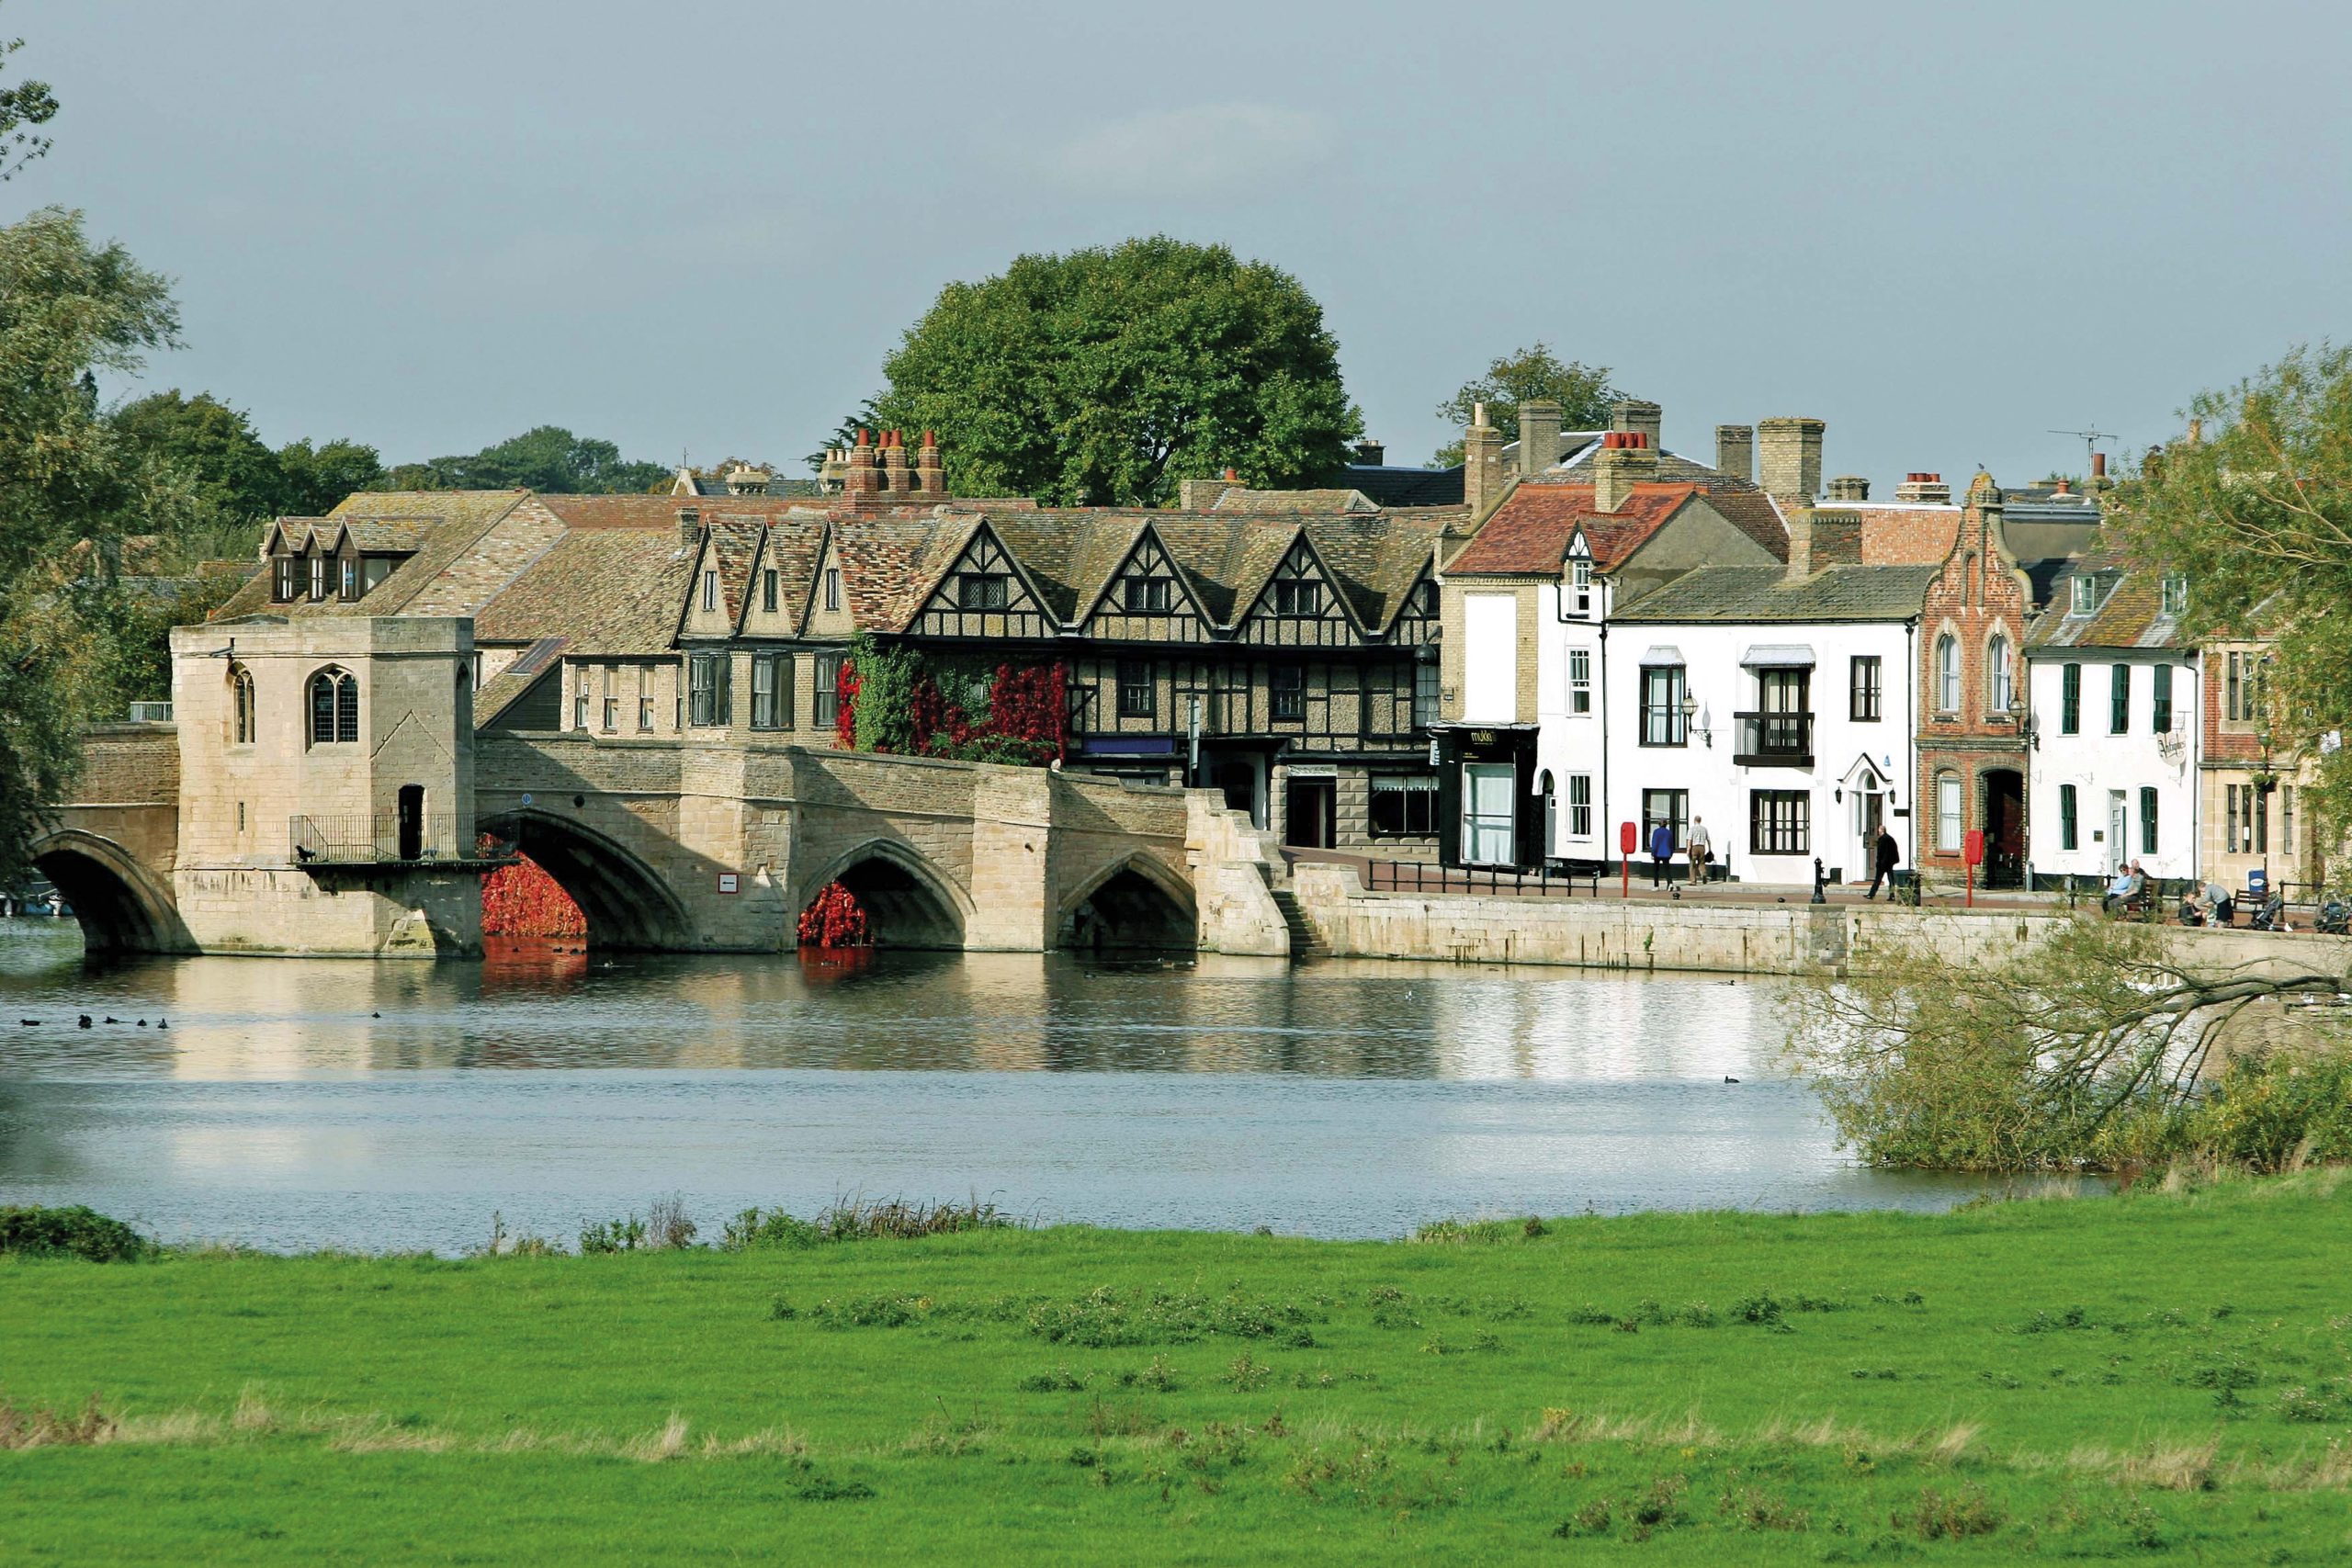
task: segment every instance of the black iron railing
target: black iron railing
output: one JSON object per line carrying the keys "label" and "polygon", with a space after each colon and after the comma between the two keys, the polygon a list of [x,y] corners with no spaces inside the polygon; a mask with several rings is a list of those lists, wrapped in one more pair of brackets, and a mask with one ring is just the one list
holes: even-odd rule
{"label": "black iron railing", "polygon": [[1813,739],[1814,716],[1808,712],[1744,712],[1734,715],[1738,727],[1734,761],[1739,765],[1810,767],[1814,760]]}
{"label": "black iron railing", "polygon": [[1590,894],[1596,894],[1602,869],[1599,863],[1555,863],[1532,870],[1481,866],[1448,866],[1424,862],[1374,860],[1366,864],[1365,886],[1369,891],[1452,893],[1480,893],[1529,897],[1573,897],[1579,884]]}
{"label": "black iron railing", "polygon": [[289,818],[289,856],[297,864],[322,866],[370,865],[406,863],[451,862],[479,858],[459,837],[458,818],[450,815],[407,816],[394,813],[294,816]]}

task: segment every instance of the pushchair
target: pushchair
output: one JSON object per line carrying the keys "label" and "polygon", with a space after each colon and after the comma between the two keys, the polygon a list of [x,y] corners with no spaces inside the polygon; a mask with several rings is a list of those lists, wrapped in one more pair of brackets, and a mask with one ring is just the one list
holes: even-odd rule
{"label": "pushchair", "polygon": [[2250,919],[2249,930],[2268,931],[2278,929],[2284,913],[2285,904],[2283,893],[2272,890]]}
{"label": "pushchair", "polygon": [[2341,935],[2352,934],[2352,911],[2342,899],[2331,898],[2323,905],[2315,918],[2314,928],[2319,933]]}

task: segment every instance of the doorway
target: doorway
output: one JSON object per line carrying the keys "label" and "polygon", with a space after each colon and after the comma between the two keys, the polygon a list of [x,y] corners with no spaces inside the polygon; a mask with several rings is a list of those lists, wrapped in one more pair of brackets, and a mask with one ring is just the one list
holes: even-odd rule
{"label": "doorway", "polygon": [[1301,777],[1294,775],[1287,780],[1284,843],[1300,848],[1329,849],[1336,846],[1336,779],[1329,777]]}
{"label": "doorway", "polygon": [[1463,860],[1466,864],[1510,865],[1515,863],[1515,768],[1510,764],[1470,763],[1464,766]]}
{"label": "doorway", "polygon": [[1264,816],[1260,797],[1261,764],[1255,758],[1229,758],[1212,761],[1208,770],[1210,786],[1221,792],[1227,808],[1247,814],[1254,826],[1264,827]]}
{"label": "doorway", "polygon": [[2012,769],[1994,769],[1983,774],[1984,809],[1983,818],[1985,848],[1984,886],[1991,888],[2021,886],[2025,839],[2023,774]]}
{"label": "doorway", "polygon": [[2110,877],[2120,874],[2127,861],[2128,833],[2128,816],[2124,791],[2109,791],[2109,809],[2107,833],[2107,871]]}
{"label": "doorway", "polygon": [[403,861],[413,861],[421,857],[424,848],[424,791],[423,786],[413,784],[400,787],[397,799],[397,857]]}

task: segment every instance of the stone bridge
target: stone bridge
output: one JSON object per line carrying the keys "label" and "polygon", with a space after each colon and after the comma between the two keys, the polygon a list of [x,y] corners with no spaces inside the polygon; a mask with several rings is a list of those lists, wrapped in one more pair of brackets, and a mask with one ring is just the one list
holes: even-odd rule
{"label": "stone bridge", "polygon": [[[473,748],[470,828],[514,844],[548,870],[587,915],[592,945],[673,952],[774,952],[795,947],[797,915],[825,885],[839,879],[861,899],[882,945],[1014,951],[1102,945],[1287,954],[1289,933],[1263,883],[1261,848],[1213,792],[1148,787],[1057,771],[870,755],[783,744],[606,739],[568,734],[481,735]],[[104,726],[88,732],[81,782],[35,847],[36,863],[74,904],[94,950],[464,955],[480,952],[478,908],[469,930],[463,896],[478,871],[386,866],[379,877],[350,870],[340,884],[277,852],[205,866],[182,863],[180,751],[171,725]],[[384,906],[360,940],[316,901],[356,895]],[[413,897],[410,884],[430,881],[443,892]]]}

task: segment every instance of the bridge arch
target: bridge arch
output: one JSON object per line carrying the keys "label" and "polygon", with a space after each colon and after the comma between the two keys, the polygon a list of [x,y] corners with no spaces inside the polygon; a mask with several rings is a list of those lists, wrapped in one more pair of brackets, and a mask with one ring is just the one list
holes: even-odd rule
{"label": "bridge arch", "polygon": [[514,845],[545,871],[579,907],[587,921],[589,944],[595,947],[642,950],[675,950],[692,946],[693,923],[684,905],[661,874],[636,853],[607,834],[572,819],[529,808],[515,808],[481,818],[480,829]]}
{"label": "bridge arch", "polygon": [[837,879],[846,886],[865,910],[876,946],[947,949],[962,949],[973,907],[964,891],[902,840],[879,837],[868,840],[836,856],[824,869],[801,882],[788,916],[794,921],[825,886]]}
{"label": "bridge arch", "polygon": [[35,840],[29,858],[73,908],[81,926],[86,950],[96,953],[166,953],[193,951],[195,946],[178,915],[171,892],[144,863],[119,843],[85,829],[65,828]]}
{"label": "bridge arch", "polygon": [[1197,908],[1192,886],[1158,856],[1138,851],[1111,863],[1087,881],[1061,907],[1056,923],[1055,945],[1067,949],[1196,949],[1199,945]]}

